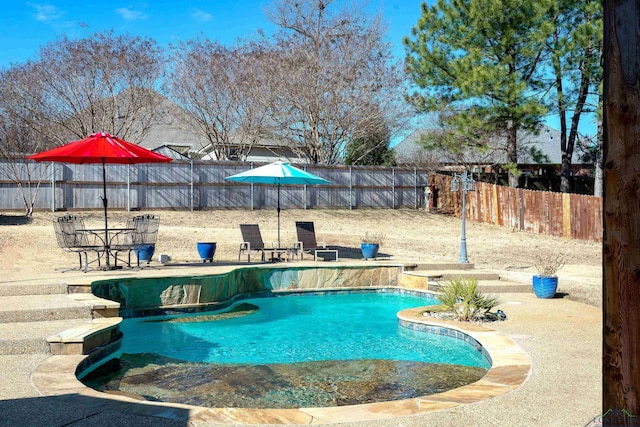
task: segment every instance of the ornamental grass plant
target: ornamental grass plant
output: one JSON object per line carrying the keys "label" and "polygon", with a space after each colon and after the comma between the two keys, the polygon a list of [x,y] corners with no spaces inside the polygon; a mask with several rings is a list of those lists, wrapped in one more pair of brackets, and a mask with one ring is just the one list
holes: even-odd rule
{"label": "ornamental grass plant", "polygon": [[383,243],[386,237],[384,233],[378,232],[371,232],[367,231],[363,237],[361,238],[361,242],[363,243],[372,244],[376,244],[380,246],[382,246]]}
{"label": "ornamental grass plant", "polygon": [[554,253],[543,253],[537,254],[534,258],[534,265],[540,276],[549,277],[555,276],[558,271],[565,265],[565,258],[562,254]]}
{"label": "ornamental grass plant", "polygon": [[441,305],[436,310],[442,312],[450,313],[455,320],[466,321],[480,321],[489,319],[493,320],[493,316],[490,313],[491,309],[502,302],[497,295],[487,295],[480,293],[477,287],[479,281],[475,278],[469,278],[459,277],[454,279],[450,279],[440,290],[440,293],[435,297],[440,301]]}

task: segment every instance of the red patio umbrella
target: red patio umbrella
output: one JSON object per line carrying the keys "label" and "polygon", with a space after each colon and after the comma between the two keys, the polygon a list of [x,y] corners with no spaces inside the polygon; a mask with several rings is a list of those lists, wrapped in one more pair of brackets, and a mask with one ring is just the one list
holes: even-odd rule
{"label": "red patio umbrella", "polygon": [[95,133],[82,140],[71,142],[62,146],[26,157],[39,162],[53,162],[79,164],[92,163],[101,163],[103,167],[103,198],[105,229],[105,243],[107,251],[107,267],[109,267],[108,226],[107,212],[108,202],[106,194],[106,179],[105,164],[129,164],[170,162],[172,159],[116,137],[105,133]]}

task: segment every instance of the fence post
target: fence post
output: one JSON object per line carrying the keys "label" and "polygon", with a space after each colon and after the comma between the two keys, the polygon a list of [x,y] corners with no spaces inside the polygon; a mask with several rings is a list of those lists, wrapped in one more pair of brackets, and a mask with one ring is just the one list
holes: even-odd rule
{"label": "fence post", "polygon": [[391,169],[392,189],[392,209],[395,209],[396,196],[395,191],[395,168],[392,167]]}
{"label": "fence post", "polygon": [[[303,186],[303,192],[304,198],[303,196],[304,208],[306,211],[307,207],[307,186],[305,183]],[[306,173],[307,169],[307,165],[305,163],[303,166],[303,169]],[[317,202],[317,197],[316,200]]]}
{"label": "fence post", "polygon": [[353,201],[352,203],[353,197],[353,184],[352,167],[353,166],[349,165],[349,209],[352,210],[353,208]]}
{"label": "fence post", "polygon": [[413,168],[414,176],[414,209],[418,209],[418,188],[417,171],[416,167]]}
{"label": "fence post", "polygon": [[127,212],[131,212],[131,191],[130,193],[131,184],[130,179],[131,165],[127,165]]}
{"label": "fence post", "polygon": [[191,212],[192,210],[193,212],[195,203],[194,182],[194,163],[193,159],[190,159],[190,171],[189,184],[190,188],[189,195],[190,200],[189,202]]}
{"label": "fence post", "polygon": [[525,227],[524,226],[524,192],[522,188],[519,188],[518,191],[519,213],[519,221],[520,231],[524,231]]}
{"label": "fence post", "polygon": [[[253,210],[254,210],[254,184],[252,183],[250,183],[250,209]],[[250,169],[253,169],[253,162],[250,162]]]}
{"label": "fence post", "polygon": [[51,161],[51,172],[52,170],[51,177],[51,198],[52,202],[51,209],[52,212],[55,212],[55,163]]}

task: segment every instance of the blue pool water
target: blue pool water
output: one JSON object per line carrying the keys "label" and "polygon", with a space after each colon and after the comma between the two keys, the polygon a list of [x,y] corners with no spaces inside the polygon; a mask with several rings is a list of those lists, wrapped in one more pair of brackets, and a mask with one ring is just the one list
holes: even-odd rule
{"label": "blue pool water", "polygon": [[436,299],[396,293],[372,293],[340,293],[324,295],[291,295],[243,300],[241,302],[257,306],[259,310],[244,316],[212,321],[184,322],[162,322],[160,318],[125,319],[121,326],[124,336],[122,352],[127,354],[150,353],[184,361],[223,364],[270,364],[335,360],[356,360],[375,359],[454,364],[489,369],[489,362],[472,346],[460,339],[411,330],[398,325],[397,312],[407,308],[436,304]]}

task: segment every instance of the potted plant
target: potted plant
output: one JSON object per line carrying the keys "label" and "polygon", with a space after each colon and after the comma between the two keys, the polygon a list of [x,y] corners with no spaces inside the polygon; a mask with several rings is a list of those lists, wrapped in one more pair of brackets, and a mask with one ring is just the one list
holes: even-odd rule
{"label": "potted plant", "polygon": [[155,245],[138,245],[134,247],[134,253],[138,259],[138,263],[142,263],[146,262],[148,265],[152,259],[153,255],[155,251]]}
{"label": "potted plant", "polygon": [[538,298],[553,298],[557,290],[558,282],[557,271],[561,269],[565,264],[564,257],[560,254],[543,253],[535,257],[535,267],[539,274],[533,276],[533,291]]}
{"label": "potted plant", "polygon": [[361,251],[364,259],[376,259],[379,249],[382,244],[385,237],[384,234],[375,232],[366,232],[364,236],[361,240]]}
{"label": "potted plant", "polygon": [[217,246],[217,242],[197,242],[197,251],[203,263],[208,261],[212,263],[216,250]]}

